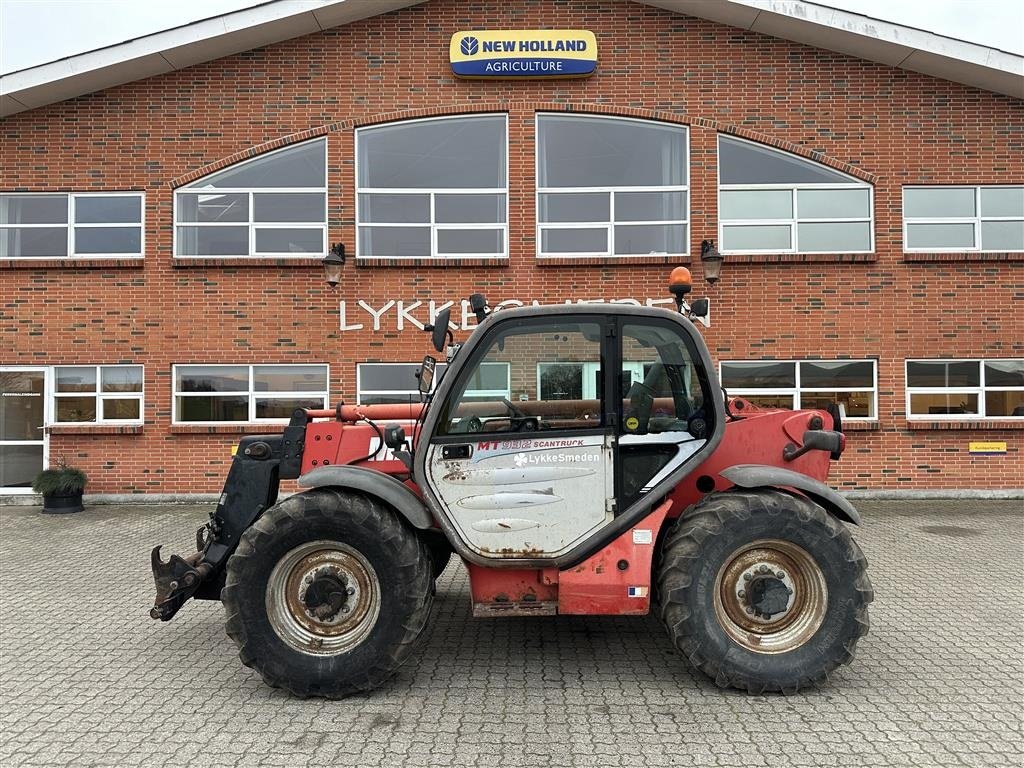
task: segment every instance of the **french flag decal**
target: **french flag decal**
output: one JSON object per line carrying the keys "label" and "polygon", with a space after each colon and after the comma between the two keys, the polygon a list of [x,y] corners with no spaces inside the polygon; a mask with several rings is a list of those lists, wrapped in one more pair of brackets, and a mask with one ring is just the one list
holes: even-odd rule
{"label": "french flag decal", "polygon": [[643,598],[648,596],[648,587],[642,586],[630,586],[628,589],[628,597],[633,598]]}

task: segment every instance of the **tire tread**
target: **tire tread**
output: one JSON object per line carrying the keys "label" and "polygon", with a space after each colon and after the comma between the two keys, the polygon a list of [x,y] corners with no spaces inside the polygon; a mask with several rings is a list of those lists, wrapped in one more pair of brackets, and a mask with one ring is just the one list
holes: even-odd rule
{"label": "tire tread", "polygon": [[[666,535],[662,548],[658,576],[660,600],[660,618],[675,646],[691,664],[723,688],[738,688],[752,694],[770,692],[793,693],[804,687],[823,684],[835,669],[853,660],[858,639],[869,631],[868,605],[874,598],[865,557],[845,526],[808,498],[774,490],[760,489],[731,491],[710,495],[682,515]],[[801,523],[819,527],[829,539],[838,539],[845,560],[854,574],[856,600],[855,627],[851,637],[840,645],[840,652],[824,661],[821,668],[795,681],[766,681],[744,675],[728,665],[726,661],[701,652],[704,635],[700,617],[690,610],[683,598],[693,586],[693,569],[703,555],[704,545],[710,538],[720,535],[732,524],[749,521],[754,514],[778,515],[784,514],[791,509]]]}
{"label": "tire tread", "polygon": [[[236,644],[242,664],[258,671],[269,686],[283,689],[300,698],[312,696],[339,698],[378,687],[395,673],[409,658],[429,619],[434,594],[430,555],[418,536],[405,525],[394,512],[378,501],[359,494],[341,492],[334,489],[319,489],[293,495],[268,510],[242,536],[235,552],[228,561],[226,582],[221,595],[226,611],[226,633]],[[401,572],[415,600],[415,608],[400,624],[404,633],[380,654],[375,662],[346,681],[335,684],[294,679],[269,654],[261,653],[264,644],[243,618],[241,579],[255,568],[258,559],[285,527],[330,522],[340,514],[347,515],[353,524],[368,529],[394,549],[396,556],[389,566]]]}

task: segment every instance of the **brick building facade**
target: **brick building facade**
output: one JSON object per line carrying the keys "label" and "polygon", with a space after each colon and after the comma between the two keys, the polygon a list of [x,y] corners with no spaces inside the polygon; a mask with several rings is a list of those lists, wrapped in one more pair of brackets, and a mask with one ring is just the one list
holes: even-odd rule
{"label": "brick building facade", "polygon": [[[737,365],[728,372],[752,400],[816,403],[849,384],[861,394],[846,398],[848,447],[831,480],[840,489],[1024,488],[1024,246],[1016,248],[1016,189],[1024,183],[1024,110],[1019,98],[638,3],[543,0],[510,3],[435,0],[25,111],[0,119],[0,194],[8,194],[4,259],[0,259],[0,365],[6,373],[8,486],[24,486],[14,460],[65,460],[88,471],[91,493],[190,493],[219,491],[238,435],[269,429],[217,404],[223,424],[185,418],[188,366],[328,365],[330,402],[369,400],[370,379],[390,376],[387,369],[356,371],[359,363],[414,363],[429,349],[414,321],[429,322],[430,302],[458,301],[480,291],[492,302],[664,299],[668,270],[679,263],[692,267],[698,294],[711,297],[711,326],[704,333],[716,363],[786,361],[772,371]],[[357,133],[387,122],[491,114],[505,119],[506,176],[506,221],[492,222],[505,253],[468,257],[374,255],[370,236],[399,237],[383,229],[358,239],[357,184]],[[539,255],[538,130],[543,118],[590,115],[645,121],[674,128],[685,145],[685,179],[658,199],[687,201],[655,235],[685,243],[643,255]],[[326,143],[326,244],[345,243],[348,256],[337,292],[325,285],[317,249],[299,256],[207,255],[175,221],[183,222],[186,186],[276,149],[311,140]],[[722,137],[776,150],[802,167],[866,191],[868,246],[828,252],[793,245],[796,231],[812,236],[796,214],[752,233],[790,238],[790,247],[727,247],[735,233],[722,229],[719,153]],[[448,64],[448,41],[457,30],[498,29],[590,29],[598,42],[598,71],[587,80],[457,80]],[[137,225],[139,258],[85,253],[88,194],[143,192]],[[926,207],[930,188],[955,186],[978,201],[970,216],[924,210],[920,244],[958,223],[974,227],[973,245],[947,248],[907,247],[907,188],[922,187],[913,204]],[[70,193],[69,254],[19,255],[17,237],[43,237],[42,202],[23,203],[21,193]],[[816,361],[867,361],[861,384],[837,381],[804,388],[792,377],[828,374]],[[713,239],[725,254],[721,281],[711,287],[702,282],[701,243]],[[36,446],[16,408],[40,408],[28,395],[44,400],[45,445]],[[234,404],[259,414],[258,370],[245,368],[250,382]],[[970,442],[1004,443],[1006,453],[970,452]],[[919,407],[907,399],[908,375],[924,388]],[[794,181],[780,186],[810,211]],[[122,385],[113,382],[121,370],[101,366],[131,366]],[[16,227],[35,216],[37,229]],[[99,227],[94,237],[120,237]]]}

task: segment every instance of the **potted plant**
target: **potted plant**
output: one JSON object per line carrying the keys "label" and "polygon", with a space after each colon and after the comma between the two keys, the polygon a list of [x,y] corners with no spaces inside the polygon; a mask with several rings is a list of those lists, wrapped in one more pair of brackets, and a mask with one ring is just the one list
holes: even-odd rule
{"label": "potted plant", "polygon": [[44,470],[37,475],[33,482],[33,490],[43,496],[43,512],[59,514],[79,512],[83,510],[82,497],[87,481],[87,476],[82,470],[69,466],[62,459],[56,466]]}

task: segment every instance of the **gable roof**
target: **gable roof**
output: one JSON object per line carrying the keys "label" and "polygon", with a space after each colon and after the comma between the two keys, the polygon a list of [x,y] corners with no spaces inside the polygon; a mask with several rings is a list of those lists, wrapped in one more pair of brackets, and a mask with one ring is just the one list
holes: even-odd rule
{"label": "gable roof", "polygon": [[[0,76],[0,117],[160,74],[426,2],[426,0],[271,0],[256,6],[206,19]],[[636,0],[652,6],[921,73],[999,93],[1024,98],[1024,56],[813,3],[794,0]]]}

